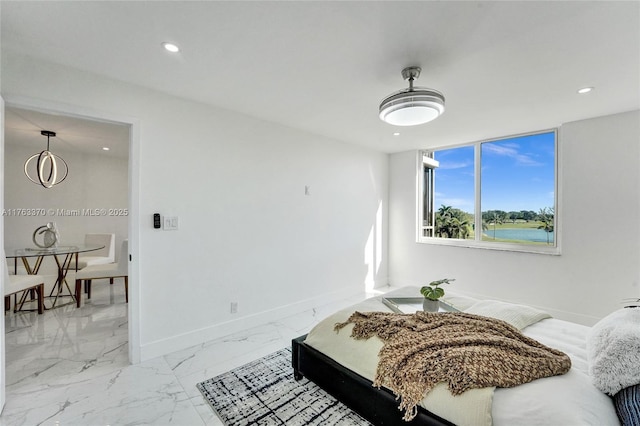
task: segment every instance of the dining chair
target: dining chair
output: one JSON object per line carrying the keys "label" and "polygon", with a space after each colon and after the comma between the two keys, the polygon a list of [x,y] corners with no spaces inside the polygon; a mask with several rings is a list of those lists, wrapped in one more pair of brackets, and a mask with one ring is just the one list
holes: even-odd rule
{"label": "dining chair", "polygon": [[20,260],[19,262],[17,258],[6,259],[7,268],[9,272],[10,270],[12,275],[23,275],[28,273],[26,269],[23,265],[21,261]]}
{"label": "dining chair", "polygon": [[[4,288],[5,304],[5,312],[10,309],[10,296],[14,294],[14,312],[22,308],[31,290],[35,292],[37,303],[37,308],[38,314],[42,314],[44,311],[44,285],[45,277],[41,275],[9,275],[8,268],[5,268],[5,284]],[[17,297],[18,293],[22,293],[19,302]]]}
{"label": "dining chair", "polygon": [[85,253],[80,253],[78,257],[77,266],[74,258],[71,262],[69,268],[70,270],[75,269],[79,270],[92,265],[109,264],[115,262],[115,234],[106,234],[90,233],[85,235],[84,244],[88,246],[104,246],[102,249]]}
{"label": "dining chair", "polygon": [[87,289],[87,298],[91,299],[91,288],[92,280],[99,279],[104,279],[123,278],[125,287],[125,299],[128,304],[128,240],[124,239],[122,244],[118,263],[90,265],[80,270],[76,273],[75,288],[77,307],[81,307],[82,287],[82,282],[85,282]]}

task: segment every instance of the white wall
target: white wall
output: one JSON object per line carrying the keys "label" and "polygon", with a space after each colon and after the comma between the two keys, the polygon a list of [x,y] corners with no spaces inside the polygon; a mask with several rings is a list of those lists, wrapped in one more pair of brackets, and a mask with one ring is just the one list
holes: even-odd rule
{"label": "white wall", "polygon": [[[41,209],[45,211],[45,216],[36,216],[6,215],[4,219],[6,229],[4,241],[5,248],[32,247],[32,235],[34,230],[50,221],[55,222],[60,234],[60,245],[83,244],[85,233],[116,233],[116,258],[123,239],[127,238],[127,225],[128,217],[109,215],[110,209],[128,209],[128,159],[114,157],[107,155],[91,155],[57,149],[52,144],[52,151],[63,158],[68,163],[70,171],[65,181],[49,189],[44,188],[29,181],[24,174],[23,167],[24,161],[38,151],[33,148],[26,148],[15,144],[10,140],[6,140],[4,161],[5,167],[5,209]],[[82,215],[82,209],[107,209],[107,214],[98,216]],[[80,216],[67,216],[59,214],[59,210],[80,210]],[[49,261],[48,270],[55,269],[55,264],[50,257],[44,260]]]}
{"label": "white wall", "polygon": [[626,113],[565,124],[561,127],[559,165],[562,183],[558,213],[562,222],[562,254],[558,256],[505,252],[482,249],[416,244],[416,167],[415,152],[396,153],[390,157],[389,275],[391,285],[422,285],[434,279],[448,277],[457,279],[451,289],[471,294],[543,307],[557,317],[590,324],[621,306],[621,299],[640,296],[640,162],[640,111]]}
{"label": "white wall", "polygon": [[[5,326],[4,321],[0,324],[0,354],[0,412],[4,409],[5,401],[5,366],[6,362],[5,351],[5,342],[4,338],[5,332]],[[0,95],[0,152],[4,152],[4,113],[5,109],[4,100]],[[0,209],[4,209],[4,164],[0,162]],[[7,265],[3,263],[0,267],[0,271],[3,275],[0,275],[0,288],[4,295],[4,280],[5,274],[3,269]],[[4,241],[4,220],[0,225],[0,241]],[[2,76],[2,60],[0,57],[0,86],[1,88]],[[0,46],[1,44],[1,36],[0,38]]]}
{"label": "white wall", "polygon": [[[139,119],[139,236],[139,252],[134,261],[139,269],[140,348],[142,360],[228,333],[238,328],[268,321],[275,315],[304,308],[329,297],[363,290],[366,280],[386,285],[386,225],[388,156],[249,117],[184,100],[49,63],[43,63],[4,51],[2,92],[7,99],[32,98],[133,117]],[[180,228],[177,232],[152,229],[152,213],[179,216]],[[230,302],[238,302],[238,314],[230,314]],[[305,186],[310,186],[310,195],[305,195]]]}
{"label": "white wall", "polygon": [[[6,395],[5,394],[6,368],[5,345],[5,341],[4,337],[5,333],[5,322],[1,320],[0,325],[0,409],[0,413],[4,408]],[[0,209],[4,209],[4,184],[5,180],[4,175],[4,163],[0,161]],[[4,280],[6,275],[3,268],[6,268],[6,263],[0,261],[0,271],[2,274],[0,280],[0,288],[2,291],[3,296],[4,294]],[[4,130],[4,104],[4,100],[0,95],[0,129]],[[0,152],[2,152],[4,148],[4,131],[0,132]],[[0,225],[0,241],[2,241],[4,237],[4,220]]]}

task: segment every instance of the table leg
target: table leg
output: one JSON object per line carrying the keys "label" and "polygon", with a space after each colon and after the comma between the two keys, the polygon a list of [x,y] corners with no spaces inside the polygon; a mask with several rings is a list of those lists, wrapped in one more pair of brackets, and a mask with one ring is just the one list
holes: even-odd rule
{"label": "table leg", "polygon": [[[65,255],[66,256],[61,264],[58,255],[53,256],[55,260],[58,267],[58,277],[50,294],[50,298],[57,287],[57,290],[52,307],[55,307],[59,296],[71,296],[76,302],[76,297],[69,286],[66,280],[66,276],[72,260],[74,253],[70,253]],[[69,293],[66,295],[62,294],[63,290],[63,284],[67,289]]]}
{"label": "table leg", "polygon": [[[17,294],[14,294],[14,312],[22,311],[24,303],[26,303],[28,293],[31,297],[31,301],[36,300],[38,304],[38,312],[41,313],[40,302],[37,295],[38,289],[28,289],[22,293],[19,302],[17,298]],[[38,256],[33,266],[33,268],[29,262],[27,257],[21,257],[22,262],[28,275],[37,275],[43,262],[44,256]],[[17,256],[14,260],[14,273],[17,274]],[[40,300],[44,300],[44,289],[43,294]],[[42,310],[46,310],[47,308],[42,305]],[[33,311],[32,309],[27,311]]]}
{"label": "table leg", "polygon": [[[23,266],[25,267],[27,274],[32,275],[34,275],[38,273],[44,258],[44,256],[38,256],[34,265],[33,268],[31,266],[29,262],[27,257],[22,257]],[[17,263],[16,261],[15,271],[17,274]]]}
{"label": "table leg", "polygon": [[14,299],[14,313],[22,310],[23,306],[26,301],[28,293],[32,295],[32,301],[33,299],[33,295],[31,289],[26,289],[22,294],[19,301],[16,299]]}

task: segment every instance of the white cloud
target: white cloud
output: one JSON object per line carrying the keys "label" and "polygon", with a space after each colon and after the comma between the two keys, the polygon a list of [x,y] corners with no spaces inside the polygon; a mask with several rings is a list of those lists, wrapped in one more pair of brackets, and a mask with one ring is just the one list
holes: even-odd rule
{"label": "white cloud", "polygon": [[483,145],[483,152],[486,152],[490,154],[512,158],[516,161],[517,164],[524,166],[539,166],[543,165],[543,164],[535,160],[532,156],[527,154],[523,154],[518,151],[518,144],[506,144],[488,143]]}
{"label": "white cloud", "polygon": [[469,167],[473,167],[473,162],[442,162],[440,165],[439,169],[446,170],[460,169]]}

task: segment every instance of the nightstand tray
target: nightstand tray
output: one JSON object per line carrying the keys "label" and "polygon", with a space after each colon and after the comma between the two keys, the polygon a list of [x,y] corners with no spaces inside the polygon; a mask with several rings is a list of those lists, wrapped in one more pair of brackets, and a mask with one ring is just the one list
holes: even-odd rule
{"label": "nightstand tray", "polygon": [[[382,297],[382,302],[394,312],[397,313],[412,314],[419,311],[423,311],[423,297]],[[457,309],[443,301],[439,300],[439,312],[459,312]]]}

